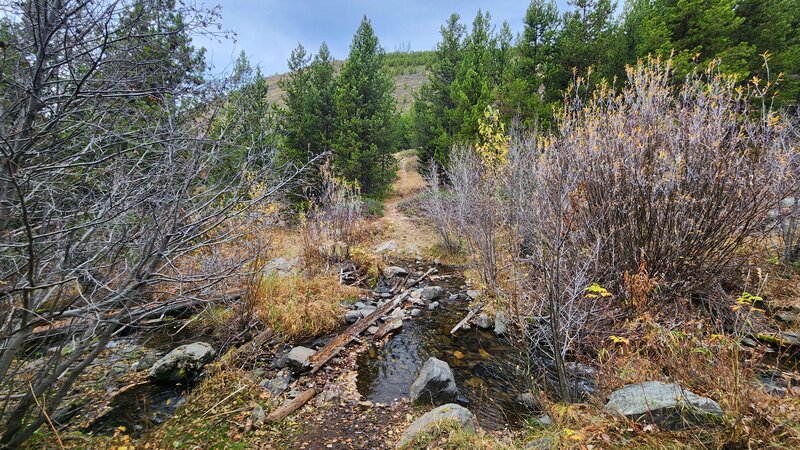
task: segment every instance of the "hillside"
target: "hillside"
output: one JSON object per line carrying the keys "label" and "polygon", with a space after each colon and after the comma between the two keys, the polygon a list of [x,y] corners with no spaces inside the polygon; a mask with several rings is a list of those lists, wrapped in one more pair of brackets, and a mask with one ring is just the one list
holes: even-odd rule
{"label": "hillside", "polygon": [[[406,112],[410,110],[413,99],[413,94],[423,86],[427,79],[427,64],[433,52],[393,52],[386,55],[386,62],[392,73],[394,84],[394,98],[399,111]],[[267,98],[270,103],[280,104],[283,92],[278,83],[282,79],[287,76],[287,72],[266,77],[268,88]],[[337,71],[341,66],[343,61],[335,61]]]}

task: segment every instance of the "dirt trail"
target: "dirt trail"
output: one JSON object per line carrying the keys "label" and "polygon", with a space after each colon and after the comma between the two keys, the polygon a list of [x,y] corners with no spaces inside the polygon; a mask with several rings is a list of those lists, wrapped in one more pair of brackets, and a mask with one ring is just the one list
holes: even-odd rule
{"label": "dirt trail", "polygon": [[412,199],[425,188],[426,182],[418,171],[418,161],[417,156],[413,150],[406,150],[395,155],[398,161],[398,176],[393,185],[393,193],[385,202],[383,216],[375,222],[381,229],[380,238],[382,242],[393,240],[398,243],[398,251],[402,253],[424,253],[436,240],[434,232],[427,224],[417,218],[408,216],[402,209],[403,203]]}

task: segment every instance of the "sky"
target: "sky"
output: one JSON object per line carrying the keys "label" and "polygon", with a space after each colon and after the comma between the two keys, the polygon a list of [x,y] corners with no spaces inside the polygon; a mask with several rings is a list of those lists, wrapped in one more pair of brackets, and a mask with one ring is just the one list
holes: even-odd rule
{"label": "sky", "polygon": [[[219,0],[222,11],[222,28],[236,33],[235,41],[212,39],[200,36],[195,38],[195,45],[205,47],[212,73],[222,73],[230,70],[240,51],[244,50],[253,65],[259,65],[265,75],[286,72],[288,58],[292,49],[301,43],[311,55],[315,53],[324,40],[336,59],[345,59],[353,36],[364,14],[370,19],[383,48],[388,52],[401,49],[432,50],[440,39],[439,30],[451,13],[456,12],[461,16],[462,23],[470,24],[478,9],[491,12],[493,24],[498,27],[506,20],[515,34],[522,31],[522,22],[529,0],[496,0],[492,1],[466,0],[449,1],[435,0]],[[566,0],[556,0],[562,11],[566,10]]]}

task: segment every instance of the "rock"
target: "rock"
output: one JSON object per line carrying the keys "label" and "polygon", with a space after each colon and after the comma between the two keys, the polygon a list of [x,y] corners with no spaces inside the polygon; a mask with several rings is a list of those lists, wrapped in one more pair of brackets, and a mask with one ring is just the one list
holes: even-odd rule
{"label": "rock", "polygon": [[467,298],[468,296],[471,300],[475,300],[479,298],[480,296],[480,292],[476,290],[467,290],[466,292]]}
{"label": "rock", "polygon": [[485,330],[492,328],[494,324],[493,320],[485,313],[481,313],[477,318],[475,323],[478,328]]}
{"label": "rock", "polygon": [[800,322],[800,315],[787,311],[782,311],[775,314],[774,317],[778,320],[789,325],[792,325]]}
{"label": "rock", "polygon": [[279,370],[272,379],[264,380],[261,384],[262,387],[270,392],[273,396],[277,396],[283,393],[289,386],[293,380],[290,371],[287,369]]}
{"label": "rock", "polygon": [[794,347],[800,347],[800,333],[794,332],[780,332],[776,333],[760,333],[756,335],[757,339],[775,346],[791,348]]}
{"label": "rock", "polygon": [[558,448],[555,443],[553,437],[549,436],[543,436],[534,439],[525,444],[524,450],[550,450]]}
{"label": "rock", "polygon": [[407,269],[397,266],[388,266],[383,269],[383,274],[385,278],[392,278],[396,276],[404,277],[409,273]]}
{"label": "rock", "polygon": [[137,361],[132,364],[131,369],[136,372],[149,369],[155,364],[156,358],[154,354],[150,353],[144,353]]}
{"label": "rock", "polygon": [[315,402],[317,407],[321,407],[336,400],[342,396],[340,390],[336,387],[332,387],[325,390],[321,393],[316,396]]}
{"label": "rock", "polygon": [[537,425],[544,428],[551,426],[552,426],[553,422],[551,417],[546,414],[533,418],[533,422]]}
{"label": "rock", "polygon": [[207,362],[211,361],[215,355],[215,349],[208,344],[203,342],[197,342],[180,346],[174,349],[153,364],[149,373],[150,378],[156,381],[171,382],[175,382],[182,381],[197,374]]}
{"label": "rock", "polygon": [[501,336],[506,335],[508,331],[507,321],[503,312],[501,311],[497,311],[494,321],[494,331],[496,335]]}
{"label": "rock", "polygon": [[699,396],[677,384],[672,384],[655,381],[650,381],[642,383],[630,384],[611,393],[605,408],[608,412],[624,416],[637,421],[652,423],[671,429],[679,429],[686,425],[696,425],[709,422],[723,415],[723,411],[716,402],[708,398]]}
{"label": "rock", "polygon": [[783,208],[789,208],[793,207],[796,203],[796,199],[793,197],[785,197],[787,198],[783,198],[780,202],[780,207]]}
{"label": "rock", "polygon": [[448,298],[449,301],[453,301],[458,299],[458,294],[451,294]]}
{"label": "rock", "polygon": [[398,245],[396,241],[390,240],[379,245],[375,247],[375,254],[379,254],[396,251],[398,249]]}
{"label": "rock", "polygon": [[290,260],[284,257],[278,257],[269,262],[266,266],[264,266],[263,272],[265,275],[276,274],[280,277],[285,277],[296,273],[301,259],[297,257]]}
{"label": "rock", "polygon": [[308,360],[317,351],[306,347],[298,346],[291,349],[291,350],[286,356],[286,366],[295,374],[299,373],[307,369],[306,364]]}
{"label": "rock", "polygon": [[410,310],[410,316],[415,317],[420,315],[421,314],[421,310],[417,308],[414,308]]}
{"label": "rock", "polygon": [[258,426],[265,422],[266,418],[266,413],[260,405],[256,405],[251,412],[251,419],[254,425]]}
{"label": "rock", "polygon": [[376,309],[375,307],[368,307],[358,310],[362,317],[366,317],[373,313]]}
{"label": "rock", "polygon": [[402,448],[413,440],[417,435],[433,431],[436,425],[443,420],[448,420],[457,422],[467,433],[475,433],[477,426],[475,416],[467,409],[454,403],[449,403],[438,407],[430,411],[414,421],[405,432],[398,443],[396,448]]}
{"label": "rock", "polygon": [[353,309],[358,310],[367,307],[367,306],[364,302],[360,301],[358,302],[357,302],[352,305]]}
{"label": "rock", "polygon": [[362,316],[360,311],[356,310],[350,310],[345,312],[345,318],[346,322],[350,323],[354,323],[358,321]]}
{"label": "rock", "polygon": [[393,294],[389,292],[385,292],[380,294],[380,298],[384,299],[388,299],[393,297]]}
{"label": "rock", "polygon": [[430,310],[434,310],[435,309],[439,306],[439,302],[437,301],[433,301],[435,302],[431,302],[428,306],[429,311]]}
{"label": "rock", "polygon": [[531,392],[525,392],[518,395],[516,399],[521,404],[526,408],[532,410],[541,410],[542,405],[538,398]]}
{"label": "rock", "polygon": [[379,327],[377,326],[370,326],[367,330],[368,333],[374,335],[379,329]]}
{"label": "rock", "polygon": [[444,294],[444,289],[439,286],[430,286],[423,288],[421,293],[420,298],[425,301],[430,301],[434,300],[438,298]]}
{"label": "rock", "polygon": [[402,319],[398,318],[393,318],[386,322],[376,331],[375,336],[377,340],[397,330],[402,328],[403,324]]}
{"label": "rock", "polygon": [[417,402],[431,403],[438,405],[455,401],[459,393],[455,383],[452,371],[447,363],[431,356],[425,363],[422,368],[418,377],[412,385],[410,389],[410,394],[412,401]]}

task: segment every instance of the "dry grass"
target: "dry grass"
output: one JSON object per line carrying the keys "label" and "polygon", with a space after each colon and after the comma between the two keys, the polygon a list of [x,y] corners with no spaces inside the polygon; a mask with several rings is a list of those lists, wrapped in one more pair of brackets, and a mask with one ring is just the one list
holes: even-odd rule
{"label": "dry grass", "polygon": [[355,297],[360,293],[358,289],[340,284],[337,276],[333,274],[319,274],[309,278],[298,275],[282,277],[273,275],[262,278],[256,289],[254,296],[254,307],[258,318],[269,327],[294,339],[315,336],[332,331],[342,322],[344,311],[341,302],[346,299]]}

